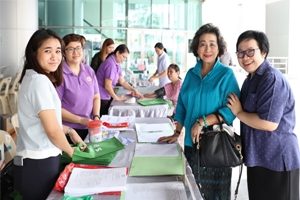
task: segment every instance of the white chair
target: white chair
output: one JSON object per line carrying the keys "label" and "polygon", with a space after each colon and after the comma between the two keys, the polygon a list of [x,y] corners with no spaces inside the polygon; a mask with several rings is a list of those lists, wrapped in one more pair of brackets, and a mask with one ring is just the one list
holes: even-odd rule
{"label": "white chair", "polygon": [[11,122],[14,129],[17,137],[18,137],[19,131],[19,126],[18,113],[16,113],[12,115],[11,118]]}
{"label": "white chair", "polygon": [[0,91],[1,89],[0,96],[0,100],[2,104],[2,114],[11,114],[12,112],[10,104],[9,95],[8,93],[10,84],[12,77],[9,77],[2,79],[0,83]]}
{"label": "white chair", "polygon": [[18,94],[19,90],[19,82],[21,75],[17,75],[15,78],[15,79],[12,86],[9,90],[8,93],[9,95],[13,95],[14,97],[14,104],[17,105]]}

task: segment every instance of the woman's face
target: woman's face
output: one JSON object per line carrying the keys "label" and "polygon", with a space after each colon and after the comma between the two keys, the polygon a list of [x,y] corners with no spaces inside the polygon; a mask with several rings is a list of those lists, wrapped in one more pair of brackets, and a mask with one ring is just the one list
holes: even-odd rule
{"label": "woman's face", "polygon": [[254,39],[246,39],[239,43],[238,48],[238,54],[237,54],[239,65],[247,72],[253,74],[264,61],[265,59],[266,53],[260,51],[259,46],[256,40]]}
{"label": "woman's face", "polygon": [[164,50],[162,49],[158,49],[160,48],[155,47],[155,51],[158,56],[160,56]]}
{"label": "woman's face", "polygon": [[46,40],[42,43],[42,45],[38,48],[37,55],[37,61],[43,70],[47,73],[53,72],[57,70],[58,67],[62,60],[61,44],[60,44],[59,40],[58,40],[54,38],[50,38]]}
{"label": "woman's face", "polygon": [[198,49],[197,51],[198,55],[203,62],[204,63],[210,63],[214,64],[219,53],[219,50],[217,42],[217,38],[215,34],[211,33],[205,33],[200,36],[199,41]]}
{"label": "woman's face", "polygon": [[171,67],[169,67],[167,71],[167,75],[170,80],[173,81],[178,80],[178,79],[180,72],[179,71],[177,72]]}
{"label": "woman's face", "polygon": [[114,44],[112,44],[106,47],[106,54],[109,54],[114,51]]}
{"label": "woman's face", "polygon": [[127,60],[127,58],[129,54],[128,52],[120,53],[118,50],[116,54],[116,60],[118,64],[119,62],[119,64]]}
{"label": "woman's face", "polygon": [[67,62],[70,63],[79,64],[82,60],[83,48],[80,42],[71,42],[66,46],[65,53],[65,57]]}

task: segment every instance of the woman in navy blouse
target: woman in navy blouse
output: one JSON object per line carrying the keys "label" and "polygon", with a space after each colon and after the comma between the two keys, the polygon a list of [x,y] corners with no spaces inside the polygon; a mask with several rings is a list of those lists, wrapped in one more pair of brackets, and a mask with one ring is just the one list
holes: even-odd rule
{"label": "woman in navy blouse", "polygon": [[260,200],[272,199],[285,200],[299,200],[299,176],[300,158],[299,147],[297,137],[294,132],[295,122],[295,100],[290,86],[285,78],[280,71],[273,67],[266,58],[269,52],[269,44],[267,36],[263,32],[250,30],[241,34],[238,39],[236,45],[238,61],[241,67],[249,74],[242,86],[240,101],[235,94],[230,94],[228,98],[229,102],[228,106],[234,114],[241,122],[241,131],[244,160],[247,167],[247,176],[249,199]]}

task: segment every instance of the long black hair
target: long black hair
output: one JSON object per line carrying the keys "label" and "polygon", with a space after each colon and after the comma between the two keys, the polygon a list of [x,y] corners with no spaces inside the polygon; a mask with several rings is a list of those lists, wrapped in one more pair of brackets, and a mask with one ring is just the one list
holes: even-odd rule
{"label": "long black hair", "polygon": [[52,38],[56,39],[60,42],[61,46],[61,51],[63,51],[64,47],[64,43],[62,39],[58,36],[58,34],[53,31],[49,29],[40,29],[35,32],[31,37],[26,47],[25,52],[25,58],[23,70],[20,79],[19,83],[22,83],[22,81],[25,75],[27,69],[32,69],[37,72],[37,73],[46,75],[48,77],[55,87],[57,87],[61,85],[63,80],[62,67],[62,61],[59,65],[56,71],[48,73],[45,72],[38,62],[37,57],[38,50],[45,40]]}

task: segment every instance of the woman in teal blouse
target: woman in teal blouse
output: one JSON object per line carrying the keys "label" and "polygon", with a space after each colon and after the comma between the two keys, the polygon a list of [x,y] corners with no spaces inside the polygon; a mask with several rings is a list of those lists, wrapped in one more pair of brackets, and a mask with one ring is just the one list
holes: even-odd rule
{"label": "woman in teal blouse", "polygon": [[[224,52],[225,47],[223,38],[218,28],[211,24],[205,24],[196,33],[191,44],[190,49],[197,59],[196,65],[188,71],[181,88],[177,104],[176,113],[174,118],[177,122],[176,128],[172,136],[165,138],[160,138],[158,142],[165,142],[172,143],[177,140],[184,125],[185,128],[184,153],[194,173],[197,171],[197,165],[194,161],[194,157],[192,149],[193,145],[199,140],[200,132],[204,129],[209,128],[218,122],[217,118],[213,113],[219,112],[219,118],[228,124],[232,124],[235,117],[229,108],[226,106],[228,94],[233,92],[239,95],[240,91],[236,78],[232,69],[222,64],[218,59]],[[230,200],[230,194],[231,178],[232,168],[215,168],[207,167],[200,169],[200,175],[201,179],[196,181],[202,185],[200,191],[206,200],[213,200],[217,199],[224,200]]]}

